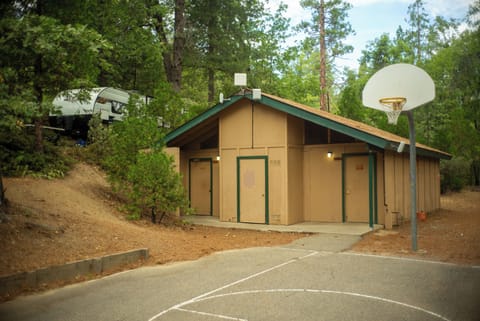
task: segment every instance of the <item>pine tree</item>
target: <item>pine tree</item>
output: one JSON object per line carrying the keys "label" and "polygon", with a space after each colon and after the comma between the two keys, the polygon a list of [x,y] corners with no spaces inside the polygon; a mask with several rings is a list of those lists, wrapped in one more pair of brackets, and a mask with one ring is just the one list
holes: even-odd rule
{"label": "pine tree", "polygon": [[301,4],[303,8],[307,8],[312,10],[312,20],[309,22],[303,21],[299,28],[309,33],[306,41],[319,45],[320,55],[320,65],[319,69],[320,79],[320,109],[330,111],[329,98],[329,94],[332,84],[328,81],[327,76],[332,67],[335,58],[353,51],[353,46],[345,45],[342,41],[349,35],[354,33],[349,22],[347,21],[348,11],[352,6],[343,0],[301,0]]}

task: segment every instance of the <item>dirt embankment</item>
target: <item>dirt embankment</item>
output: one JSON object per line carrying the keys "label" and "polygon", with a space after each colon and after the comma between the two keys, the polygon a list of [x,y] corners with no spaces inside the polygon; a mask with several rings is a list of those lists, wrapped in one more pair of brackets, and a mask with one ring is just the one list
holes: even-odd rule
{"label": "dirt embankment", "polygon": [[28,178],[4,178],[9,208],[8,221],[0,224],[0,275],[7,275],[19,272],[32,270],[47,266],[139,248],[149,248],[150,258],[147,264],[161,264],[169,262],[195,259],[216,251],[257,246],[269,246],[288,243],[305,235],[293,233],[260,232],[234,229],[225,229],[197,226],[173,226],[169,227],[151,224],[148,220],[134,221],[127,220],[124,214],[119,211],[120,204],[112,193],[103,172],[92,166],[80,162],[65,179],[47,180]]}
{"label": "dirt embankment", "polygon": [[367,235],[353,247],[353,251],[366,252],[376,254],[414,257],[446,262],[480,266],[480,190],[465,190],[460,193],[452,193],[441,196],[441,209],[433,213],[428,213],[426,221],[417,221],[417,244],[418,250],[415,254],[411,250],[411,227],[409,223],[404,224],[390,231],[382,230]]}

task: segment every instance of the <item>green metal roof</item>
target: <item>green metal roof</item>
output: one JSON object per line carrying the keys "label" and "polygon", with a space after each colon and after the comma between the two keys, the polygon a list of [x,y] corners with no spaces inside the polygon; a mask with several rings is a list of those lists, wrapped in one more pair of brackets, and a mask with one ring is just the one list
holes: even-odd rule
{"label": "green metal roof", "polygon": [[[313,108],[291,101],[271,95],[262,93],[261,99],[254,101],[296,117],[341,133],[382,149],[395,150],[401,141],[408,143],[408,139],[387,132],[356,121]],[[253,100],[250,93],[245,95],[236,95],[210,108],[166,135],[165,140],[167,144],[176,138],[205,121],[213,117],[230,106],[242,99],[246,99]],[[417,154],[428,157],[447,159],[452,158],[449,154],[418,143],[417,144]]]}

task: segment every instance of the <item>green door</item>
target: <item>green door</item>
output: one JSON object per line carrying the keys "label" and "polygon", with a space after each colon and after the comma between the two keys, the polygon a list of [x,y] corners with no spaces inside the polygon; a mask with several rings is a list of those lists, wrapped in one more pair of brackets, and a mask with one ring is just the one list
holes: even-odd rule
{"label": "green door", "polygon": [[369,223],[370,227],[377,223],[377,186],[376,182],[377,178],[376,171],[376,155],[373,153],[363,154],[343,154],[342,159],[342,184],[343,222],[354,222]]}
{"label": "green door", "polygon": [[345,191],[344,189],[345,197],[345,218],[346,222],[356,222],[369,223],[369,156],[356,156],[346,158],[345,163]]}
{"label": "green door", "polygon": [[253,156],[251,157],[237,157],[237,180],[238,184],[237,188],[238,204],[238,210],[237,217],[239,222],[250,223],[268,224],[268,177],[267,156]]}
{"label": "green door", "polygon": [[190,188],[189,192],[190,200],[190,206],[194,209],[194,213],[198,215],[212,215],[212,163],[211,159],[205,159],[191,159],[189,164],[190,170]]}

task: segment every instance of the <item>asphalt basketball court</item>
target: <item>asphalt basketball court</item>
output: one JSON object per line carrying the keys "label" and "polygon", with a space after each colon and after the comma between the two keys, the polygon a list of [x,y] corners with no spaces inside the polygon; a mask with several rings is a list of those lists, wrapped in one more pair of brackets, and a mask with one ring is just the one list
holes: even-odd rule
{"label": "asphalt basketball court", "polygon": [[264,249],[253,249],[245,251],[242,256],[235,252],[226,253],[225,259],[233,266],[251,266],[250,272],[214,288],[206,289],[165,309],[161,309],[148,320],[160,320],[381,320],[478,320],[480,316],[479,302],[480,294],[480,270],[433,262],[362,255],[340,251],[356,240],[354,237],[325,235],[301,240],[289,246],[270,249],[267,254]]}
{"label": "asphalt basketball court", "polygon": [[367,320],[480,320],[480,268],[462,266],[424,261],[363,255],[342,251],[358,240],[358,236],[323,234],[298,240],[290,245],[270,248],[255,248],[217,253],[199,260],[168,265],[142,268],[36,295],[29,296],[0,304],[0,320],[130,320],[153,321],[176,320]]}

